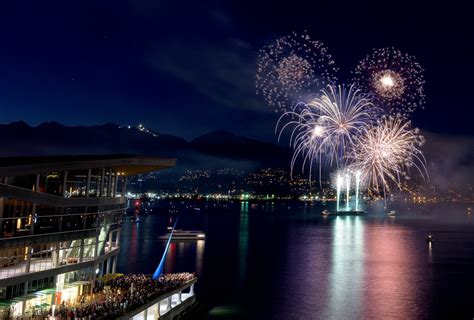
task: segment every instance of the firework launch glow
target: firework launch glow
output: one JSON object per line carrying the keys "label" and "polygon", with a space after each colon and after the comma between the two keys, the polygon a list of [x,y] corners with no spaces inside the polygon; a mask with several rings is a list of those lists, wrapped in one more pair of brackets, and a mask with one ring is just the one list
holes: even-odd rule
{"label": "firework launch glow", "polygon": [[279,38],[272,44],[261,49],[257,63],[256,86],[257,93],[263,96],[267,103],[277,111],[285,112],[292,109],[295,102],[301,101],[305,96],[322,88],[324,85],[336,82],[336,74],[338,70],[327,48],[319,41],[312,40],[307,33],[299,34],[294,32],[289,35]]}

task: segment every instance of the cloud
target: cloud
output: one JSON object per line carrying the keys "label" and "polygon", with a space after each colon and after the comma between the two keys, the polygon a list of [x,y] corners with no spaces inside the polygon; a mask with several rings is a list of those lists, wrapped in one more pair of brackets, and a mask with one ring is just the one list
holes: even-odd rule
{"label": "cloud", "polygon": [[266,106],[263,100],[256,96],[254,84],[255,80],[256,59],[257,55],[250,45],[241,39],[229,38],[219,44],[201,41],[184,43],[179,41],[168,42],[165,50],[161,45],[156,47],[153,54],[148,59],[154,69],[184,83],[195,90],[205,98],[222,107],[237,108],[271,113],[271,109]]}
{"label": "cloud", "polygon": [[[145,57],[145,63],[149,65],[159,74],[170,79],[179,81],[183,84],[183,88],[191,93],[198,93],[203,99],[199,103],[215,104],[219,107],[225,107],[256,111],[266,113],[272,112],[261,97],[255,95],[255,75],[258,52],[241,32],[232,17],[224,7],[203,5],[199,3],[183,11],[180,5],[172,4],[160,5],[159,9],[154,5],[146,3],[134,4],[134,11],[137,16],[137,20],[142,19],[144,24],[153,29],[154,38],[147,37],[150,45]],[[187,92],[182,92],[185,97]]]}

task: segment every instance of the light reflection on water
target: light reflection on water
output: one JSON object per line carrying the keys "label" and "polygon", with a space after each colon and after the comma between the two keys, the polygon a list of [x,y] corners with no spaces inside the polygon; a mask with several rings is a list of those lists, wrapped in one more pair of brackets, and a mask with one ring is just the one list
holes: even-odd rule
{"label": "light reflection on water", "polygon": [[240,260],[239,269],[240,278],[241,280],[245,279],[246,273],[248,249],[249,236],[248,207],[248,201],[242,201],[241,204],[240,216],[239,227],[239,262]]}
{"label": "light reflection on water", "polygon": [[[231,210],[221,211],[218,207],[211,212],[199,214],[182,214],[179,228],[202,229],[206,232],[206,241],[173,242],[168,253],[164,272],[195,271],[201,276],[197,286],[198,297],[210,308],[233,305],[246,314],[237,318],[283,319],[408,319],[442,317],[439,315],[471,315],[470,293],[464,290],[474,285],[474,277],[470,271],[474,266],[474,229],[469,216],[454,216],[444,223],[436,216],[408,217],[397,213],[397,218],[389,218],[384,214],[375,214],[364,217],[345,216],[324,218],[320,216],[321,207],[268,203],[256,206],[241,201]],[[122,246],[118,271],[153,273],[165,246],[155,238],[165,232],[168,217],[155,215],[142,220],[140,226],[126,222],[123,229]],[[435,242],[431,245],[426,243],[426,234],[434,232]]]}
{"label": "light reflection on water", "polygon": [[[364,230],[360,217],[344,216],[346,217],[336,217],[332,231],[332,253],[329,291],[328,290],[329,302],[327,316],[326,318],[349,318],[355,310],[360,310],[362,297],[363,265]],[[342,304],[346,307],[341,308]]]}
{"label": "light reflection on water", "polygon": [[[423,278],[426,285],[431,280],[418,263],[426,265],[427,245],[423,241],[419,242],[409,229],[393,226],[393,221],[383,225],[370,225],[365,234],[367,241],[367,247],[365,260],[366,264],[364,272],[364,308],[362,313],[371,315],[382,314],[389,318],[397,318],[412,319],[418,317],[419,307],[428,299],[429,289],[421,290],[424,284],[417,284],[417,280]],[[416,276],[418,272],[424,272],[420,277]],[[418,252],[417,247],[421,249]]]}
{"label": "light reflection on water", "polygon": [[[160,216],[148,216],[142,219],[140,223],[133,223],[125,220],[122,231],[121,248],[121,252],[119,256],[119,271],[152,274],[158,265],[165,249],[166,241],[157,238],[166,233],[166,222],[160,220]],[[165,273],[173,272],[190,271],[201,274],[203,269],[206,240],[191,241],[187,240],[172,241],[167,252],[164,269]]]}

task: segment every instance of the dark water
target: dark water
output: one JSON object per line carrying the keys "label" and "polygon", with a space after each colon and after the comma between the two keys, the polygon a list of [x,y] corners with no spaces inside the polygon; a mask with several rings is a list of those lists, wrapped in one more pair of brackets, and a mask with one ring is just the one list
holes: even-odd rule
{"label": "dark water", "polygon": [[[171,243],[164,272],[195,271],[201,276],[197,285],[198,299],[210,309],[209,318],[265,319],[474,319],[474,227],[473,216],[466,213],[466,206],[425,208],[397,209],[397,217],[389,218],[379,207],[371,208],[368,215],[363,217],[346,216],[324,218],[320,214],[323,207],[319,205],[311,206],[300,203],[236,203],[210,205],[209,210],[181,212],[178,227],[186,229],[203,229],[207,236],[205,241]],[[137,225],[126,220],[123,226],[119,264],[119,272],[153,273],[164,251],[164,242],[155,238],[165,232],[168,221],[167,215],[155,213],[147,216]],[[430,231],[436,239],[431,247],[427,244],[426,237]]]}

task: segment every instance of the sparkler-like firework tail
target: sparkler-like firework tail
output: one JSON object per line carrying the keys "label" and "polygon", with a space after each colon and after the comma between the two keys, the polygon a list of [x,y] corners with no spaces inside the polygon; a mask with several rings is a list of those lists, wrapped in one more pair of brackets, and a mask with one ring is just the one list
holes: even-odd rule
{"label": "sparkler-like firework tail", "polygon": [[360,190],[359,192],[360,184],[360,179],[361,173],[358,169],[355,174],[355,178],[356,184],[355,188],[356,192],[355,197],[355,210],[358,211],[359,209],[359,198]]}
{"label": "sparkler-like firework tail", "polygon": [[319,177],[321,182],[321,171],[323,166],[333,166],[340,167],[344,165],[354,137],[358,135],[364,127],[373,122],[378,110],[369,99],[352,85],[348,87],[328,85],[326,89],[321,90],[319,94],[308,103],[298,103],[292,111],[285,112],[278,121],[275,130],[280,140],[284,131],[290,129],[290,145],[294,150],[290,168],[292,174],[298,159],[302,158],[302,172],[308,167],[310,180],[312,176],[313,165],[319,164]]}
{"label": "sparkler-like firework tail", "polygon": [[346,174],[346,211],[349,211],[350,195],[350,175],[348,174]]}
{"label": "sparkler-like firework tail", "polygon": [[419,107],[423,107],[425,102],[424,87],[425,82],[423,74],[424,70],[413,56],[401,52],[393,48],[384,48],[380,49],[375,49],[372,53],[361,60],[353,72],[353,82],[366,92],[372,93],[376,104],[382,105],[386,111],[392,114],[400,114],[405,117]]}
{"label": "sparkler-like firework tail", "polygon": [[336,180],[336,193],[337,199],[336,197],[337,202],[336,209],[338,212],[340,209],[340,199],[341,189],[343,182],[343,178],[342,176],[338,174]]}
{"label": "sparkler-like firework tail", "polygon": [[338,70],[328,50],[321,42],[312,40],[307,33],[299,34],[294,32],[289,35],[279,38],[272,44],[261,49],[257,63],[256,86],[257,94],[262,95],[269,105],[279,111],[285,112],[291,109],[294,103],[301,100],[312,92],[319,90],[325,85],[334,83],[336,80],[336,74]]}
{"label": "sparkler-like firework tail", "polygon": [[[336,172],[331,175],[332,186],[336,189],[337,196],[337,200],[336,211],[340,212],[344,211],[348,212],[352,210],[359,211],[359,200],[361,183],[360,180],[360,172],[351,170],[350,167],[346,167],[337,170]],[[340,204],[342,200],[341,194],[345,194],[345,206],[342,208]],[[351,192],[353,192],[355,196],[355,207],[353,202],[351,206]]]}
{"label": "sparkler-like firework tail", "polygon": [[410,122],[405,120],[400,117],[388,117],[381,120],[379,124],[366,127],[361,135],[357,137],[350,156],[351,163],[350,166],[351,170],[361,172],[361,181],[366,184],[371,192],[378,193],[390,191],[390,185],[393,184],[400,189],[402,184],[402,177],[408,177],[409,171],[412,167],[424,178],[429,177],[425,165],[426,161],[420,148],[424,142],[424,138],[420,135],[418,129],[410,129]]}

